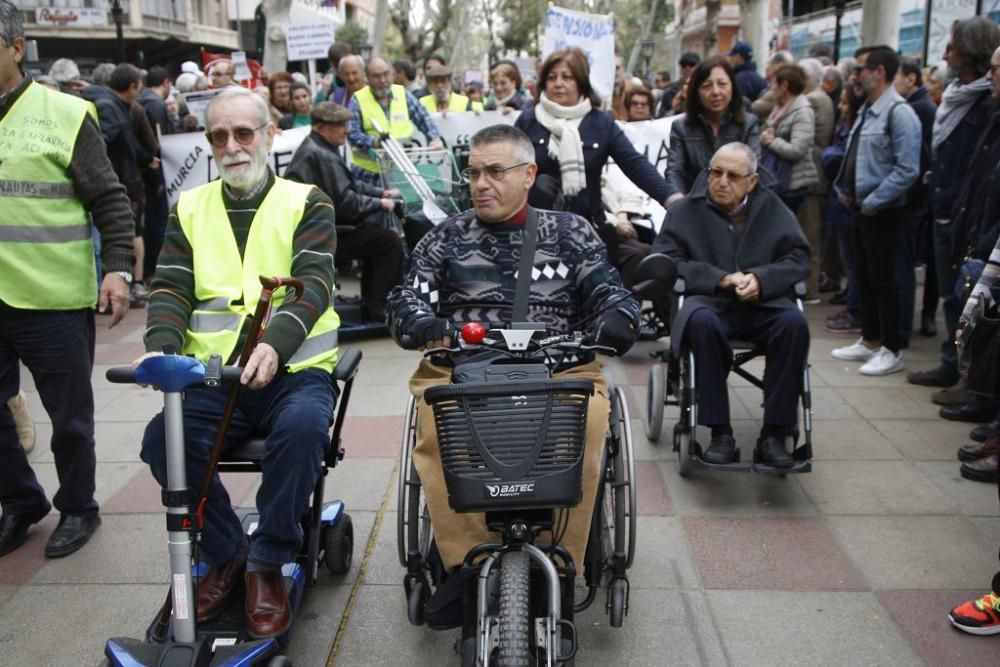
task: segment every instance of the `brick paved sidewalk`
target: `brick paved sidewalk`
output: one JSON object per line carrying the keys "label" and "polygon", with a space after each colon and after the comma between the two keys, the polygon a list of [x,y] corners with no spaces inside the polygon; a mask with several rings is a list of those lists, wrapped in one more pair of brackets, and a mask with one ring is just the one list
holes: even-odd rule
{"label": "brick paved sidewalk", "polygon": [[[609,362],[610,377],[627,388],[636,440],[640,519],[630,612],[622,629],[609,628],[600,603],[577,619],[581,644],[577,665],[1000,665],[1000,638],[972,638],[951,629],[945,615],[951,605],[984,593],[996,568],[1000,529],[996,488],[961,480],[954,452],[972,426],[941,421],[929,401],[930,390],[907,385],[901,375],[868,379],[857,374],[857,364],[832,361],[828,351],[851,340],[824,333],[821,321],[834,310],[825,305],[808,309],[813,325],[814,472],[785,479],[750,475],[697,474],[680,479],[666,428],[658,446],[645,441],[641,426],[651,343],[641,344],[624,359]],[[162,403],[154,392],[108,384],[102,377],[107,366],[126,363],[140,353],[144,311],[133,311],[122,327],[108,332],[99,321],[95,386],[98,452],[98,497],[105,522],[90,544],[69,558],[46,562],[41,553],[57,517],[44,520],[21,549],[0,560],[0,665],[96,665],[109,635],[140,636],[162,598],[168,572],[158,491],[138,454],[142,429]],[[355,567],[339,579],[325,573],[305,601],[289,653],[296,665],[457,665],[451,652],[456,632],[437,633],[407,624],[395,540],[395,462],[407,392],[405,380],[419,358],[383,339],[356,344],[365,352],[344,437],[348,459],[330,475],[328,496],[345,500],[356,525]],[[736,434],[748,456],[761,418],[759,391],[734,379],[731,403]],[[38,426],[39,444],[31,458],[47,491],[55,492],[55,471],[47,444],[51,430],[28,376],[22,378]],[[904,356],[909,370],[933,366],[939,341],[917,338]],[[251,503],[257,483],[248,476],[227,476],[232,498]]]}

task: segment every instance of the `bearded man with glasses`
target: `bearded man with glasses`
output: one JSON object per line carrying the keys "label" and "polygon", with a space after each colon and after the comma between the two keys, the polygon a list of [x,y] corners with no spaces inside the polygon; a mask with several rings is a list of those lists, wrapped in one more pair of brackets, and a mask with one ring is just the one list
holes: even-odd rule
{"label": "bearded man with glasses", "polygon": [[[510,125],[493,125],[472,136],[468,168],[462,174],[470,189],[474,207],[433,227],[413,250],[408,276],[389,295],[389,329],[400,344],[408,336],[419,349],[449,346],[463,323],[478,321],[490,328],[507,328],[511,322],[523,236],[532,216],[538,225],[526,319],[552,330],[571,332],[579,321],[594,317],[587,327],[595,342],[624,354],[635,341],[639,323],[639,306],[622,286],[619,274],[608,261],[605,246],[591,225],[577,214],[529,208],[527,199],[537,172],[534,149],[526,133]],[[438,359],[424,359],[410,380],[410,391],[417,399],[419,428],[412,456],[426,495],[436,546],[445,570],[451,572],[424,608],[428,624],[439,629],[461,625],[461,579],[455,572],[473,545],[493,541],[482,514],[458,514],[449,508],[431,406],[420,399],[428,388],[451,382],[452,368]],[[610,409],[608,383],[592,353],[580,353],[578,361],[557,367],[555,377],[593,380],[596,391],[589,401],[581,503],[569,513],[568,526],[561,542],[578,564],[583,564]]]}
{"label": "bearded man with glasses", "polygon": [[785,436],[796,428],[798,399],[809,346],[809,332],[806,320],[791,296],[796,283],[806,279],[810,271],[810,249],[796,218],[771,188],[775,181],[766,171],[758,174],[756,154],[748,145],[734,142],[718,148],[708,167],[695,182],[689,194],[670,209],[651,250],[673,258],[686,285],[684,302],[671,327],[671,344],[676,359],[688,350],[694,354],[698,395],[698,423],[711,429],[711,443],[701,457],[711,464],[731,463],[736,453],[731,424],[726,379],[734,360],[729,338],[759,343],[765,349],[764,418],[758,446],[762,462],[777,467],[791,467],[795,461],[785,447]]}
{"label": "bearded man with glasses", "polygon": [[[152,284],[144,343],[148,356],[174,351],[207,361],[211,354],[220,354],[228,365],[236,361],[261,291],[258,275],[295,277],[303,282],[305,289],[301,300],[286,304],[278,292],[273,314],[240,379],[243,385],[229,430],[229,443],[241,442],[252,433],[265,433],[267,453],[262,462],[262,482],[256,498],[261,519],[249,543],[218,475],[209,493],[200,545],[202,560],[211,567],[197,588],[197,614],[199,622],[220,614],[232,593],[245,581],[246,628],[253,638],[280,636],[289,626],[292,612],[279,568],[297,557],[303,536],[300,519],[321,472],[337,391],[331,373],[336,366],[338,317],[333,307],[336,236],[333,202],[314,185],[300,184],[274,176],[266,161],[276,130],[264,100],[248,90],[232,86],[219,93],[206,108],[206,134],[221,178],[182,193],[168,218],[164,244]],[[229,392],[200,386],[187,389],[184,399],[184,426],[188,480],[200,480]],[[144,434],[141,455],[160,485],[167,483],[163,413],[152,419]]]}

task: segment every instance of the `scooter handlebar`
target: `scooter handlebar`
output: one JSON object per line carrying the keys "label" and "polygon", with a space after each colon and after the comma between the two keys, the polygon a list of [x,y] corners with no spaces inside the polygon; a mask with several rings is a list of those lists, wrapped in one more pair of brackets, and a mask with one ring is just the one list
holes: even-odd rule
{"label": "scooter handlebar", "polygon": [[128,366],[116,367],[109,368],[106,372],[106,378],[109,382],[113,383],[132,384],[136,382],[135,375],[136,368]]}

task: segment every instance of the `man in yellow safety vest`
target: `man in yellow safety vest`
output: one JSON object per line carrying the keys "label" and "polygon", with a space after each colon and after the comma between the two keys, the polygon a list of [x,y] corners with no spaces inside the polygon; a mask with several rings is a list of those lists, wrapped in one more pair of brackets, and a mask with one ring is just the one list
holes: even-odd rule
{"label": "man in yellow safety vest", "polygon": [[[63,557],[83,547],[100,523],[95,493],[94,397],[91,382],[95,348],[94,305],[113,310],[109,326],[117,325],[128,311],[131,279],[133,220],[125,190],[112,171],[92,103],[39,85],[20,69],[25,49],[22,11],[9,0],[0,0],[0,506],[0,557],[24,543],[30,527],[46,516],[52,508],[21,446],[8,401],[19,393],[20,363],[27,367],[52,423],[51,445],[60,486],[52,501],[61,517],[44,550],[47,557]],[[98,289],[93,230],[100,234],[103,278]]]}
{"label": "man in yellow safety vest", "polygon": [[427,69],[426,76],[429,94],[419,99],[420,103],[431,113],[437,112],[441,113],[470,111],[481,112],[483,108],[482,102],[473,102],[467,96],[453,92],[452,71],[447,65],[437,65]]}
{"label": "man in yellow safety vest", "polygon": [[[197,617],[204,621],[220,613],[238,584],[245,581],[246,628],[254,639],[283,635],[292,618],[280,566],[296,559],[303,537],[300,521],[323,465],[337,389],[331,374],[337,362],[338,317],[333,308],[335,233],[334,209],[329,198],[313,185],[295,183],[273,175],[266,162],[276,128],[262,99],[245,88],[230,87],[217,94],[206,110],[207,137],[221,178],[182,193],[170,216],[151,292],[144,340],[148,355],[174,350],[206,361],[214,353],[232,364],[239,353],[261,291],[258,276],[292,276],[304,282],[304,295],[298,302],[275,301],[274,312],[242,375],[243,386],[229,430],[229,438],[236,443],[253,433],[266,433],[267,454],[262,462],[262,482],[256,499],[260,517],[249,543],[218,476],[208,496],[200,553],[210,569],[198,586]],[[201,480],[228,392],[200,386],[185,391],[184,410],[188,480]],[[161,484],[167,483],[163,413],[152,419],[144,435],[141,456]]]}

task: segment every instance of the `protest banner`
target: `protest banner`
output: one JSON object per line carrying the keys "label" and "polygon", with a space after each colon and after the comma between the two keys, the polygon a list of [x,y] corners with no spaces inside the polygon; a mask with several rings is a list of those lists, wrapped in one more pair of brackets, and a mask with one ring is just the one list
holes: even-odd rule
{"label": "protest banner", "polygon": [[[439,132],[440,137],[447,148],[462,145],[468,145],[472,135],[481,129],[493,125],[500,124],[513,125],[520,112],[515,111],[507,114],[497,111],[486,111],[478,114],[471,112],[453,112],[444,114],[436,113],[430,114]],[[418,132],[419,138],[418,143],[426,145],[426,138]]]}
{"label": "protest banner", "polygon": [[189,113],[197,117],[199,126],[205,127],[205,111],[211,101],[221,89],[212,89],[214,90],[194,91],[182,94],[181,97],[187,106]]}
{"label": "protest banner", "polygon": [[[666,173],[671,129],[672,124],[684,116],[673,116],[650,121],[623,123],[618,124],[638,152],[644,155],[660,175]],[[608,185],[629,194],[631,199],[640,198],[644,203],[644,214],[647,222],[654,232],[658,232],[665,214],[662,203],[653,200],[636,186],[613,161],[609,160],[605,171]],[[647,224],[640,220],[637,224]]]}
{"label": "protest banner", "polygon": [[614,43],[615,35],[613,15],[596,15],[567,9],[560,7],[550,6],[547,12],[542,50],[542,59],[553,51],[572,46],[580,47],[588,58],[590,70],[590,82],[595,91],[603,98],[610,97],[613,92],[615,65]]}
{"label": "protest banner", "polygon": [[326,58],[328,49],[334,41],[334,25],[330,22],[320,22],[307,24],[288,24],[286,37],[288,56],[288,61],[313,60]]}

